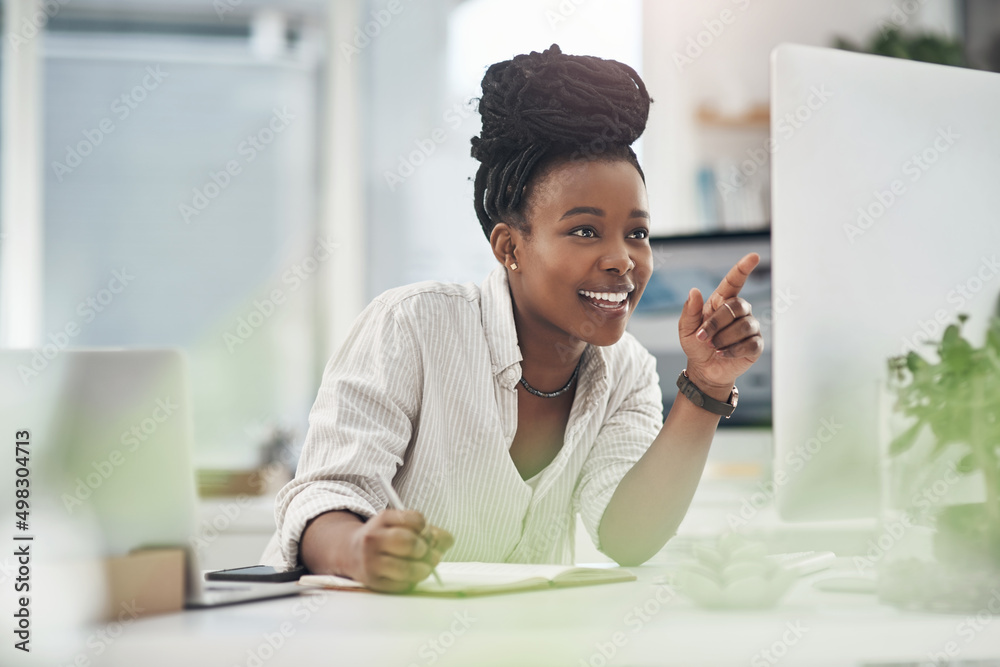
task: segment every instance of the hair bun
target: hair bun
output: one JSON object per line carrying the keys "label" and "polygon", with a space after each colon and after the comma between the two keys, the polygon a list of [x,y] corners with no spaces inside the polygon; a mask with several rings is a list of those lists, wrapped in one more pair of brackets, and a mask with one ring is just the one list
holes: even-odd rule
{"label": "hair bun", "polygon": [[532,145],[574,148],[586,146],[599,137],[608,143],[629,146],[641,135],[647,122],[650,100],[643,82],[632,68],[619,62],[595,57],[563,54],[558,45],[554,44],[542,53],[535,51],[492,65],[483,78],[479,109],[482,119],[482,135],[472,139],[472,156],[481,161],[493,160],[497,154],[520,150]]}

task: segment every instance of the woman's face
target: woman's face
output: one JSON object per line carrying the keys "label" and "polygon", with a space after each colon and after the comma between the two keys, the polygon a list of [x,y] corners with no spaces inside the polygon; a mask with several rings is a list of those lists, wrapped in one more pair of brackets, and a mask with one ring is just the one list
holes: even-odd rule
{"label": "woman's face", "polygon": [[528,188],[525,215],[531,233],[526,237],[515,229],[510,230],[514,245],[513,260],[519,268],[508,273],[517,310],[522,319],[559,337],[566,336],[599,346],[611,345],[620,339],[652,272],[652,254],[649,242],[649,217],[645,186],[636,168],[626,160],[610,161],[566,161],[549,168]]}

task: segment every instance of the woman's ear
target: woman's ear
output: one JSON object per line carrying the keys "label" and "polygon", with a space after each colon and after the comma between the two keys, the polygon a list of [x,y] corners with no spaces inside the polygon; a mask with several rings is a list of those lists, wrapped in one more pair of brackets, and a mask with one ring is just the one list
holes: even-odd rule
{"label": "woman's ear", "polygon": [[516,241],[514,237],[515,232],[507,223],[497,223],[492,230],[490,237],[490,241],[494,256],[500,263],[509,268],[517,261],[515,257]]}

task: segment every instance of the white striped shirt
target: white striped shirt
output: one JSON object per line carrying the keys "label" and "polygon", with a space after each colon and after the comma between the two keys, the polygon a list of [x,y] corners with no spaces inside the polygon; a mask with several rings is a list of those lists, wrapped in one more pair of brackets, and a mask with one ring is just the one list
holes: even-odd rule
{"label": "white striped shirt", "polygon": [[517,430],[517,392],[522,356],[518,346],[506,270],[499,265],[480,286],[428,281],[389,290],[374,299],[358,318],[344,344],[325,369],[295,478],[277,493],[275,513],[278,530],[262,557],[262,563],[287,568],[298,563],[300,537],[308,521],[330,510],[349,510],[367,519],[388,505],[374,478],[380,472],[391,481],[406,505],[455,536],[455,544],[444,556],[446,560],[572,564],[576,512],[599,550],[598,530],[601,518],[620,480],[649,447],[663,425],[662,400],[653,356],[628,333],[608,347],[586,346],[563,445],[554,460],[529,484],[522,479],[508,452]]}

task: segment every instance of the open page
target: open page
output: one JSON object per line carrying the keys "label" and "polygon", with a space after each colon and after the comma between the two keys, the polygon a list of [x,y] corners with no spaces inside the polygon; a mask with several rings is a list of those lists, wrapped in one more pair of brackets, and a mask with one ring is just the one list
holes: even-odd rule
{"label": "open page", "polygon": [[[563,585],[575,585],[634,580],[635,576],[625,569],[579,568],[575,566],[470,562],[443,562],[438,565],[437,571],[444,585],[439,584],[431,577],[415,586],[414,593],[432,595],[475,595],[541,588]],[[305,575],[300,579],[299,584],[344,589],[364,589],[363,585],[350,579],[329,575]]]}

